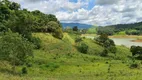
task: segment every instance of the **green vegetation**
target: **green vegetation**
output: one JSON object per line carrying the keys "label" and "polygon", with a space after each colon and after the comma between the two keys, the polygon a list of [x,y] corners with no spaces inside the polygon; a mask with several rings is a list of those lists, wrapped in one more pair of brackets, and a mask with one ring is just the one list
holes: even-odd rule
{"label": "green vegetation", "polygon": [[92,27],[88,29],[86,33],[91,34],[96,34],[97,32],[98,27],[96,26],[92,26]]}
{"label": "green vegetation", "polygon": [[[119,46],[115,45],[114,41],[108,38],[108,35],[112,35],[118,32],[113,28],[109,27],[99,28],[92,28],[87,31],[90,33],[97,33],[101,35],[93,39],[88,39],[82,36],[86,31],[81,30],[80,31],[76,25],[73,29],[68,27],[63,32],[61,24],[55,16],[51,14],[45,14],[37,10],[31,12],[25,9],[21,9],[19,4],[14,2],[10,2],[7,0],[1,0],[0,3],[0,80],[45,80],[45,79],[50,80],[138,80],[142,79],[141,74],[142,76],[142,67],[141,69],[142,62],[140,61],[142,47],[138,46],[132,46],[131,49],[124,46]],[[135,30],[129,31],[134,32]],[[122,30],[121,29],[120,34]]]}
{"label": "green vegetation", "polygon": [[25,39],[20,36],[19,34],[13,33],[9,31],[10,32],[6,32],[4,35],[3,33],[0,39],[0,58],[1,60],[5,60],[11,63],[13,67],[12,68],[14,73],[15,71],[15,67],[16,65],[20,65],[21,63],[21,65],[25,63],[29,63],[27,61],[30,56],[32,57],[33,55],[33,47],[30,42],[29,42]]}

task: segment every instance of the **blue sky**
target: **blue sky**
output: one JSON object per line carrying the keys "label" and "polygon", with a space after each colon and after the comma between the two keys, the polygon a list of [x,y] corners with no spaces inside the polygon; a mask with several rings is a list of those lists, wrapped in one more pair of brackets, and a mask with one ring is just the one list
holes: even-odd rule
{"label": "blue sky", "polygon": [[138,22],[142,21],[142,0],[12,0],[10,1],[14,1],[22,5],[21,7],[24,8],[26,8],[31,11],[35,10],[39,10],[47,14],[52,14],[56,15],[56,16],[61,22],[68,23],[83,23],[88,24],[105,26],[106,25],[120,24],[124,24]]}

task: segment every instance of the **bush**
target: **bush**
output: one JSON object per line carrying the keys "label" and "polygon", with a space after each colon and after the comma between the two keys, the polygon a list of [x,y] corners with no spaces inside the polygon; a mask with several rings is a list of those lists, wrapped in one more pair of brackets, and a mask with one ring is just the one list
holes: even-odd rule
{"label": "bush", "polygon": [[59,39],[62,39],[63,37],[63,33],[61,29],[60,28],[56,30],[53,34],[53,36]]}
{"label": "bush", "polygon": [[133,68],[131,69],[136,68],[140,68],[140,64],[136,63],[134,63],[130,65],[130,68]]}
{"label": "bush", "polygon": [[41,47],[41,40],[40,39],[35,37],[31,37],[30,39],[30,43],[31,41],[35,46],[36,49],[40,49]]}
{"label": "bush", "polygon": [[100,56],[105,57],[108,55],[108,50],[106,49],[104,49],[102,53],[101,52]]}
{"label": "bush", "polygon": [[73,29],[73,31],[78,31],[78,27],[76,26],[74,26]]}
{"label": "bush", "polygon": [[13,71],[15,71],[15,66],[17,65],[21,65],[27,62],[28,60],[28,58],[33,57],[33,45],[28,41],[26,41],[28,40],[22,37],[22,36],[17,33],[13,33],[10,31],[7,32],[3,34],[2,35],[0,39],[0,55],[1,59],[8,61],[13,65]]}
{"label": "bush", "polygon": [[116,53],[117,49],[115,46],[111,46],[109,49],[110,52],[112,53]]}
{"label": "bush", "polygon": [[88,45],[84,44],[86,43],[82,43],[78,46],[78,50],[82,53],[85,53],[85,55],[88,51]]}
{"label": "bush", "polygon": [[142,55],[142,47],[138,46],[131,46],[130,51],[131,51],[133,56],[137,55],[138,53],[139,56]]}
{"label": "bush", "polygon": [[77,42],[81,42],[82,40],[82,38],[81,37],[77,37],[75,40],[76,44]]}
{"label": "bush", "polygon": [[26,67],[23,67],[22,70],[22,74],[27,74],[28,72]]}
{"label": "bush", "polygon": [[44,66],[47,68],[49,68],[50,71],[53,71],[60,67],[61,66],[56,63],[49,63]]}

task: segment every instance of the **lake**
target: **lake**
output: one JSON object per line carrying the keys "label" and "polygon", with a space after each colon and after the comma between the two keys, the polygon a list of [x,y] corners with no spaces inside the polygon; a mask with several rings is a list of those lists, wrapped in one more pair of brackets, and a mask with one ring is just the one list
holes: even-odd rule
{"label": "lake", "polygon": [[[136,38],[109,38],[112,39],[115,43],[117,45],[123,45],[130,48],[132,45],[138,46],[142,46],[142,42],[132,42],[132,40],[136,40]],[[92,36],[86,36],[86,38],[89,38],[94,39],[94,37]]]}
{"label": "lake", "polygon": [[142,42],[132,42],[132,40],[136,40],[136,38],[109,38],[112,39],[115,43],[117,45],[125,45],[127,47],[131,47],[133,45],[138,46],[142,46]]}

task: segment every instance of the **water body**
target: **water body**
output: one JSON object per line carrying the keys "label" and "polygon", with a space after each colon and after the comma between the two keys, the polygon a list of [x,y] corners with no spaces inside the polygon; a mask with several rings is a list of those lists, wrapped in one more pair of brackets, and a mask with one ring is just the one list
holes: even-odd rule
{"label": "water body", "polygon": [[142,42],[132,42],[132,40],[136,40],[136,38],[109,38],[112,39],[115,43],[117,45],[123,45],[127,47],[131,47],[133,45],[138,46],[142,46]]}
{"label": "water body", "polygon": [[[142,42],[132,42],[132,40],[136,40],[136,38],[109,38],[112,39],[115,43],[117,45],[123,45],[130,48],[132,45],[138,46],[142,46]],[[89,38],[94,39],[94,37],[92,36],[86,36],[86,38]]]}

